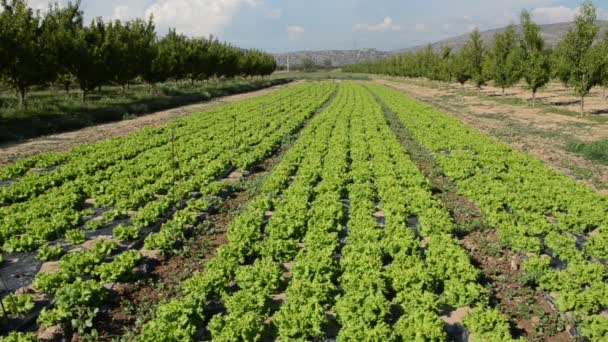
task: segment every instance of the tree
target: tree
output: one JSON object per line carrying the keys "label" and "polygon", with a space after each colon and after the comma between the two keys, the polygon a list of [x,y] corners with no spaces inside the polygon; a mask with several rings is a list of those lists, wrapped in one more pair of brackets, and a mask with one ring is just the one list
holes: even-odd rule
{"label": "tree", "polygon": [[107,51],[107,64],[111,80],[116,83],[122,86],[124,91],[126,85],[138,76],[143,74],[150,67],[153,56],[152,45],[156,37],[154,25],[151,18],[146,22],[140,19],[125,23],[117,20],[108,24],[106,28],[105,44]]}
{"label": "tree", "polygon": [[505,89],[513,86],[521,79],[521,52],[517,45],[518,41],[518,37],[514,26],[510,25],[503,33],[496,33],[493,44],[491,48],[488,52],[487,63],[488,76],[494,81],[495,85],[501,88],[504,97]]}
{"label": "tree", "polygon": [[86,94],[112,79],[108,64],[108,50],[106,36],[106,27],[103,21],[99,18],[93,20],[91,24],[78,30],[75,41],[75,47],[76,59],[74,63],[72,73],[77,79],[81,91],[82,101],[86,101]]}
{"label": "tree", "polygon": [[464,84],[471,79],[471,69],[469,64],[470,62],[467,57],[467,53],[464,47],[459,53],[453,54],[451,58],[450,65],[451,73],[456,81],[461,84],[461,87],[464,88]]}
{"label": "tree", "polygon": [[3,10],[0,14],[0,54],[4,60],[0,68],[0,72],[9,84],[17,93],[19,101],[19,107],[23,108],[26,104],[26,94],[29,87],[49,81],[53,78],[54,72],[48,45],[43,38],[42,18],[30,8],[24,0],[2,0],[0,4]]}
{"label": "tree", "polygon": [[522,70],[524,79],[532,93],[532,105],[535,106],[536,94],[538,90],[549,82],[551,73],[550,64],[548,53],[545,49],[545,43],[542,37],[539,26],[533,21],[529,11],[523,10],[521,16],[521,22],[523,33],[523,37],[520,44],[521,46],[522,58],[524,62]]}
{"label": "tree", "polygon": [[[608,60],[604,59],[600,76],[599,84],[603,87],[603,99],[606,99],[606,89],[608,86]],[[608,32],[604,39],[598,47],[598,50],[604,58],[608,58]]]}
{"label": "tree", "polygon": [[62,7],[57,4],[51,6],[43,21],[43,40],[49,47],[49,66],[53,71],[53,81],[62,84],[68,93],[72,83],[77,83],[77,79],[72,72],[78,57],[76,46],[76,39],[78,32],[83,26],[83,14],[80,8],[80,1],[73,3],[69,2],[66,6]]}
{"label": "tree", "polygon": [[567,60],[565,56],[565,51],[563,51],[565,47],[564,44],[559,44],[555,50],[554,49],[550,55],[551,57],[551,77],[560,81],[565,86],[563,87],[568,87],[570,78],[570,72]]}
{"label": "tree", "polygon": [[449,82],[453,79],[452,71],[450,65],[452,57],[453,49],[447,46],[443,46],[441,49],[440,56],[439,76],[439,80]]}
{"label": "tree", "polygon": [[471,35],[469,41],[464,48],[470,69],[471,77],[475,85],[478,89],[479,93],[481,92],[481,87],[486,84],[486,73],[483,66],[484,64],[484,50],[483,41],[481,35],[476,28]]}
{"label": "tree", "polygon": [[152,89],[155,89],[157,83],[167,82],[171,74],[170,55],[170,48],[164,39],[156,40],[151,46],[152,59],[149,68],[143,72],[142,77],[148,84],[150,84]]}
{"label": "tree", "polygon": [[186,73],[190,79],[192,84],[197,80],[205,79],[212,76],[212,61],[210,57],[209,47],[210,43],[205,39],[189,39],[187,49],[188,50],[185,62],[186,63],[185,67]]}
{"label": "tree", "polygon": [[215,41],[211,48],[211,53],[214,59],[218,60],[217,61],[215,72],[215,76],[218,77],[232,78],[240,74],[239,67],[239,61],[242,55],[242,51],[231,46],[227,44],[222,43]]}
{"label": "tree", "polygon": [[599,31],[599,26],[596,21],[597,16],[596,9],[592,3],[588,1],[583,4],[579,15],[577,15],[575,22],[575,27],[568,32],[562,42],[561,51],[570,72],[569,81],[575,92],[580,98],[580,115],[584,116],[584,100],[593,86],[598,85],[601,81],[603,68],[605,64],[605,56],[600,46],[594,46],[594,42]]}
{"label": "tree", "polygon": [[181,34],[178,34],[175,29],[170,29],[167,35],[163,38],[163,42],[165,45],[167,54],[166,56],[169,69],[169,76],[176,81],[185,78],[187,75],[185,68],[188,51],[188,40],[186,36]]}

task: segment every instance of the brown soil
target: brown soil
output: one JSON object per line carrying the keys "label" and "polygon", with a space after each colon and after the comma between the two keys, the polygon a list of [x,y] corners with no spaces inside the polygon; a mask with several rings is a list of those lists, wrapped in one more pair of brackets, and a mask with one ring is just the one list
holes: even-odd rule
{"label": "brown soil", "polygon": [[[578,114],[580,110],[580,97],[574,94],[572,90],[565,87],[560,82],[552,81],[536,93],[536,99],[538,103],[554,106],[557,108],[567,110]],[[512,88],[505,89],[504,95],[502,89],[491,85],[487,85],[481,88],[481,93],[493,97],[500,97],[504,96],[518,99],[529,102],[532,102],[532,93],[527,87],[525,83],[521,82]],[[608,97],[604,98],[605,93],[608,96],[608,90],[604,93],[604,88],[596,87],[591,90],[589,95],[585,97],[585,114],[598,115],[603,115],[608,114]],[[464,90],[468,92],[475,93],[480,91],[473,85],[467,84],[463,87],[457,83],[448,83],[433,81],[422,79],[412,79],[417,84],[426,87],[432,87],[440,89],[444,91],[451,92],[458,90]]]}
{"label": "brown soil", "polygon": [[[580,97],[576,96],[571,90],[566,88],[559,82],[552,82],[537,92],[536,98],[539,102],[577,113],[580,111]],[[585,113],[595,115],[604,115],[608,113],[608,100],[604,98],[604,89],[596,87],[592,89],[591,93],[585,97]],[[521,83],[510,89],[505,91],[505,96],[514,97],[526,101],[531,101],[532,97],[531,91],[526,88],[525,84]],[[491,86],[483,86],[482,93],[492,96],[502,96],[502,89]],[[475,90],[472,86],[468,85],[466,90]],[[460,87],[460,85],[451,85],[452,88],[456,87]]]}
{"label": "brown soil", "polygon": [[476,128],[498,140],[511,144],[515,149],[529,154],[544,161],[549,166],[592,187],[600,193],[608,194],[608,166],[597,164],[578,155],[566,151],[567,142],[573,138],[585,141],[608,139],[608,124],[595,122],[586,118],[581,118],[564,115],[553,114],[542,109],[501,103],[475,96],[462,96],[455,91],[460,87],[445,85],[440,88],[431,88],[431,84],[424,86],[407,82],[394,82],[378,79],[377,82],[402,91],[458,119],[468,125]]}
{"label": "brown soil", "polygon": [[113,339],[139,330],[142,323],[152,318],[154,309],[161,301],[179,297],[180,285],[187,279],[197,272],[203,271],[206,263],[215,253],[218,247],[226,243],[226,229],[233,217],[235,211],[244,206],[251,198],[251,194],[245,191],[233,193],[221,206],[218,212],[207,217],[206,226],[220,233],[212,234],[205,234],[201,232],[188,241],[185,247],[185,252],[162,261],[145,279],[133,284],[125,284],[124,289],[109,303],[108,308],[98,319],[96,327],[101,334],[99,341],[109,341]]}
{"label": "brown soil", "polygon": [[143,323],[153,318],[154,309],[161,301],[179,297],[181,284],[195,273],[203,271],[208,260],[214,256],[217,248],[227,243],[226,230],[235,215],[255,196],[256,191],[244,190],[243,185],[248,182],[254,182],[266,176],[280,159],[281,155],[288,149],[284,146],[279,153],[255,168],[255,173],[245,173],[237,182],[233,182],[235,188],[222,203],[218,210],[207,216],[204,223],[205,230],[199,230],[185,245],[181,254],[168,258],[162,259],[144,279],[132,284],[122,284],[121,289],[98,318],[96,327],[101,334],[98,341],[110,341],[121,336],[135,333],[140,330]]}
{"label": "brown soil", "polygon": [[492,286],[494,296],[501,311],[511,317],[515,323],[514,331],[515,335],[523,335],[530,341],[573,341],[572,336],[567,332],[566,327],[561,325],[559,313],[555,312],[543,296],[541,291],[521,282],[522,273],[519,268],[522,262],[521,258],[509,250],[500,246],[495,230],[478,230],[464,237],[462,244],[473,260],[482,270]]}
{"label": "brown soil", "polygon": [[19,143],[0,146],[0,166],[24,158],[47,152],[62,152],[67,151],[77,146],[115,137],[125,136],[135,131],[148,127],[157,127],[171,120],[186,116],[193,113],[207,110],[223,104],[236,102],[260,96],[301,83],[300,81],[276,86],[251,92],[223,97],[210,101],[184,106],[139,117],[134,119],[94,126],[75,131],[36,138]]}

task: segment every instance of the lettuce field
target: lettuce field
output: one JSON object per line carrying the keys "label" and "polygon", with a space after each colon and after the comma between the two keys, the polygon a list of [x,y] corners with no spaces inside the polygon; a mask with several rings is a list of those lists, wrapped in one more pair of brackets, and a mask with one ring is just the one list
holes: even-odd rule
{"label": "lettuce field", "polygon": [[[0,242],[3,258],[0,273],[4,287],[2,305],[4,337],[0,341],[33,341],[53,337],[77,340],[144,341],[608,341],[608,198],[533,158],[391,88],[371,82],[304,82],[257,98],[222,106],[124,137],[82,146],[64,154],[44,154],[0,168]],[[146,315],[117,331],[112,311],[128,300],[116,287],[135,289],[144,281],[155,282],[152,269],[185,254],[199,259],[202,267],[179,281],[178,290],[169,297],[151,301]],[[201,228],[234,194],[235,188],[272,157],[278,160],[247,189],[251,195],[220,231],[210,233]],[[188,252],[189,241],[210,239],[213,234],[222,236],[222,242],[207,255]]]}

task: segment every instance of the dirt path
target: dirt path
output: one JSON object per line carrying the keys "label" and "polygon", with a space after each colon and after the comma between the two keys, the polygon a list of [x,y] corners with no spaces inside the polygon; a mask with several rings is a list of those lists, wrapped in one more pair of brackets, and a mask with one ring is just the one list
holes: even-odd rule
{"label": "dirt path", "polygon": [[[580,109],[580,98],[574,94],[572,90],[565,87],[559,82],[552,81],[537,92],[536,97],[537,103],[545,105],[556,111],[566,114],[578,116]],[[589,95],[585,97],[585,113],[599,119],[604,122],[608,121],[608,89],[598,87],[594,87],[591,91]],[[469,93],[475,94],[479,91],[473,85],[467,84],[463,87],[459,84],[416,79],[412,80],[415,84],[451,91],[465,91]],[[523,104],[531,101],[532,97],[531,91],[527,88],[525,84],[521,82],[513,87],[506,89],[504,94],[506,98]],[[489,85],[482,87],[481,93],[487,96],[502,99],[503,97],[502,89]]]}
{"label": "dirt path", "polygon": [[15,144],[0,145],[0,166],[24,158],[47,152],[62,152],[83,144],[93,143],[105,139],[127,135],[142,128],[159,126],[171,120],[216,107],[223,104],[236,102],[260,96],[301,83],[302,81],[292,82],[292,83],[275,86],[251,92],[227,96],[204,102],[175,108],[154,113],[133,119],[89,127],[75,131],[40,137]]}
{"label": "dirt path", "polygon": [[573,138],[585,141],[604,139],[608,138],[608,124],[566,115],[552,114],[541,108],[534,108],[518,105],[511,105],[475,96],[463,96],[450,87],[440,87],[426,86],[405,82],[397,82],[382,80],[376,80],[380,83],[402,91],[428,104],[453,116],[470,126],[474,127],[499,140],[510,144],[516,149],[541,159],[549,166],[595,188],[599,192],[608,194],[608,167],[594,163],[582,157],[566,151],[566,145]]}

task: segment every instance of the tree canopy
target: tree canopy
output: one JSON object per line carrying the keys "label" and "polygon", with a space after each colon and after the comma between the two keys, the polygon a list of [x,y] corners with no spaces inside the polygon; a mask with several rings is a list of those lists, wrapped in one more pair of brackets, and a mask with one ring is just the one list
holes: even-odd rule
{"label": "tree canopy", "polygon": [[276,63],[272,55],[256,50],[245,50],[212,38],[190,38],[172,29],[163,37],[157,34],[153,19],[136,19],[125,22],[119,20],[107,21],[97,17],[85,26],[79,1],[62,6],[52,4],[43,16],[28,6],[26,0],[0,0],[0,77],[17,92],[21,106],[26,105],[26,93],[31,86],[44,86],[52,82],[63,84],[78,83],[84,99],[87,93],[105,84],[126,85],[139,78],[152,84],[173,80],[189,79],[193,82],[214,77],[223,78],[261,76],[270,75],[276,68]]}

